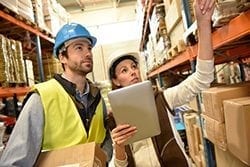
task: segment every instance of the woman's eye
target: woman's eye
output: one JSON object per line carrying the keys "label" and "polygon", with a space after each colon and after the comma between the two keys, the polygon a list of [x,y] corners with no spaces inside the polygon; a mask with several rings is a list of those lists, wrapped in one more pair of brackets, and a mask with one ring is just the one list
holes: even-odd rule
{"label": "woman's eye", "polygon": [[121,71],[122,73],[126,73],[127,71],[127,69],[122,69]]}
{"label": "woman's eye", "polygon": [[137,67],[137,65],[135,63],[133,66],[132,64],[132,69],[136,69]]}

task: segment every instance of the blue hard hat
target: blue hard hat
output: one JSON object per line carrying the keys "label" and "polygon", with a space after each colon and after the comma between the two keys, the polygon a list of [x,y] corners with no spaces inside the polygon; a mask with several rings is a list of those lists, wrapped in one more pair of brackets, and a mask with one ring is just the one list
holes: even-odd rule
{"label": "blue hard hat", "polygon": [[67,23],[59,30],[55,38],[55,43],[53,51],[55,56],[58,57],[59,50],[66,41],[76,38],[82,37],[87,38],[91,41],[92,47],[94,47],[96,43],[97,40],[96,37],[92,36],[91,35],[87,29],[83,26],[77,23]]}

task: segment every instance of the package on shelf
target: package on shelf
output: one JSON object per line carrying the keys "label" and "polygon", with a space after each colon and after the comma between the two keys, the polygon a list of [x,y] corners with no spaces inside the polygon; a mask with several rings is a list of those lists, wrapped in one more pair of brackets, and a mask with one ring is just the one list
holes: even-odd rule
{"label": "package on shelf", "polygon": [[220,64],[215,66],[216,73],[216,77],[217,83],[220,83],[233,84],[242,82],[241,77],[242,74],[241,73],[240,68],[238,63],[232,62],[228,62],[230,63],[226,63]]}
{"label": "package on shelf", "polygon": [[229,63],[230,75],[230,84],[238,83],[242,82],[241,77],[241,71],[238,63],[232,62]]}
{"label": "package on shelf", "polygon": [[225,151],[226,149],[227,151],[227,143],[226,134],[225,123],[222,123],[214,119],[209,117],[210,116],[202,115],[204,128],[203,131],[204,137],[211,141],[214,144],[219,148]]}
{"label": "package on shelf", "polygon": [[61,27],[63,25],[69,21],[70,17],[69,13],[55,0],[43,0],[43,7],[44,19],[46,24],[50,30],[53,35],[55,36],[58,31]]}
{"label": "package on shelf", "polygon": [[243,162],[248,165],[250,165],[250,133],[249,129],[250,121],[250,96],[246,97],[239,98],[227,100],[226,99],[223,103],[225,115],[225,120],[226,130],[227,136],[228,148],[232,154]]}
{"label": "package on shelf", "polygon": [[250,94],[250,84],[248,81],[247,83],[235,84],[222,86],[218,86],[210,88],[206,90],[202,91],[202,98],[204,107],[204,111],[203,114],[212,118],[219,122],[224,123],[225,121],[224,117],[223,102],[225,100],[242,97],[249,96]]}
{"label": "package on shelf", "polygon": [[248,0],[239,0],[241,4],[240,7],[240,12],[242,12],[247,11],[250,7],[250,1]]}
{"label": "package on shelf", "polygon": [[2,35],[0,33],[0,81],[1,85],[3,83],[9,82],[10,80],[9,65],[9,61],[7,53],[7,47],[6,38]]}
{"label": "package on shelf", "polygon": [[[61,64],[58,59],[54,58],[51,54],[47,53],[44,55],[44,59],[42,61],[43,65],[43,69],[45,78],[45,80],[51,79],[56,73],[61,73],[63,70]],[[38,67],[39,67],[36,61],[33,63],[34,71],[35,80],[39,80],[39,71]]]}
{"label": "package on shelf", "polygon": [[169,38],[170,43],[168,52],[167,53],[168,59],[171,59],[182,52],[186,49],[186,46],[184,42],[184,37],[183,37],[185,30],[181,12],[181,1],[177,0],[173,0],[168,8],[168,9],[166,12],[165,21],[167,32],[167,34]]}
{"label": "package on shelf", "polygon": [[55,62],[54,58],[50,58],[52,59],[43,60],[44,73],[46,80],[47,80],[53,77],[56,72],[55,69]]}
{"label": "package on shelf", "polygon": [[240,12],[240,8],[242,4],[239,0],[220,0],[216,2],[216,7],[213,14],[212,18],[213,22],[213,27],[218,27],[222,26],[226,24],[232,19],[239,15],[241,11]]}
{"label": "package on shelf", "polygon": [[166,13],[165,20],[167,28],[168,33],[170,34],[173,29],[179,22],[182,18],[181,11],[181,1],[179,0],[173,0],[168,8],[169,9],[165,11]]}
{"label": "package on shelf", "polygon": [[215,65],[216,81],[217,83],[221,83],[230,84],[229,69],[228,63],[224,63],[216,65]]}
{"label": "package on shelf", "polygon": [[26,65],[27,76],[28,82],[27,80],[28,86],[33,86],[35,83],[34,73],[33,68],[33,64],[31,60],[26,59],[25,61]]}
{"label": "package on shelf", "polygon": [[158,66],[162,65],[166,60],[166,55],[165,57],[166,53],[166,50],[164,41],[163,37],[160,37],[156,45],[155,49],[154,53],[155,51],[155,55],[157,66]]}
{"label": "package on shelf", "polygon": [[[161,4],[157,4],[153,7],[153,11],[149,20],[150,31],[153,36],[157,36],[158,31],[160,27],[160,19],[161,20],[163,19],[164,21],[165,13],[164,5],[162,2]],[[166,25],[162,25],[161,23],[161,26],[165,26]]]}
{"label": "package on shelf", "polygon": [[12,47],[11,40],[6,38],[7,48],[7,53],[8,53],[7,55],[9,63],[8,69],[9,71],[10,78],[9,82],[11,83],[15,83],[15,75],[14,77],[15,73],[15,65],[13,59],[14,57]]}
{"label": "package on shelf", "polygon": [[196,113],[184,113],[183,117],[186,130],[187,140],[189,150],[189,154],[191,158],[194,162],[196,166],[205,167],[205,160],[204,156],[205,152],[204,152],[202,136],[201,128],[199,122],[198,114]]}
{"label": "package on shelf", "polygon": [[244,74],[244,78],[245,80],[243,81],[250,81],[250,64],[248,63],[244,65],[243,68]]}
{"label": "package on shelf", "polygon": [[214,147],[215,152],[216,166],[221,167],[249,167],[249,165],[247,165],[242,162],[229,151],[230,150],[224,151],[220,149],[216,146]]}
{"label": "package on shelf", "polygon": [[18,75],[19,77],[17,81],[17,82],[21,83],[25,83],[25,69],[24,65],[23,56],[22,43],[19,41],[14,41],[15,43],[15,47],[16,51],[15,54],[16,58],[15,58],[17,65],[17,70],[16,70],[19,75]]}
{"label": "package on shelf", "polygon": [[43,5],[42,0],[32,0],[34,14],[36,18],[36,22],[40,28],[42,28],[46,30],[47,30],[47,27],[44,20],[43,7]]}
{"label": "package on shelf", "polygon": [[34,17],[33,8],[31,0],[18,0],[18,4],[17,2],[18,8],[18,14],[30,21],[34,23],[35,22]]}
{"label": "package on shelf", "polygon": [[149,71],[156,68],[157,65],[156,64],[155,50],[156,40],[151,34],[149,34],[148,39],[146,46],[147,61],[146,64],[147,62],[147,67]]}
{"label": "package on shelf", "polygon": [[18,7],[17,9],[18,4],[17,6],[18,0],[10,0],[12,1],[8,0],[9,1],[5,0],[0,0],[0,4],[1,4],[6,7],[10,10],[18,14]]}

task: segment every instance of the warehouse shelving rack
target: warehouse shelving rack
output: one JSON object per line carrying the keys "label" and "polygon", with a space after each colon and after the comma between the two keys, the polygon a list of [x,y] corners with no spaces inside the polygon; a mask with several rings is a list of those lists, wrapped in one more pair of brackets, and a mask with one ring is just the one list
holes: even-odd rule
{"label": "warehouse shelving rack", "polygon": [[[236,60],[242,62],[250,62],[250,9],[243,12],[238,16],[234,18],[227,24],[221,27],[213,29],[212,38],[213,46],[215,57],[215,65]],[[168,70],[176,72],[181,72],[191,70],[193,73],[195,70],[195,59],[197,55],[198,49],[198,44],[196,44],[187,46],[186,50],[151,71],[149,71],[147,75],[150,80],[154,81],[155,78],[158,78],[161,84],[161,78]],[[148,0],[145,5],[144,14],[143,26],[142,31],[142,35],[140,43],[140,51],[144,51],[147,40],[150,32],[149,27],[149,19],[152,13],[153,8],[155,4],[156,4],[154,0]],[[208,140],[204,139],[204,146],[206,157],[206,162],[207,166],[216,166],[214,157],[213,148],[213,144]],[[193,32],[192,28],[196,27],[195,25],[191,25],[187,31]],[[200,105],[200,95],[198,95],[196,100]],[[199,104],[197,108],[200,108]]]}
{"label": "warehouse shelving rack", "polygon": [[[248,57],[250,54],[250,10],[247,11],[240,14],[240,15],[233,19],[227,24],[221,27],[216,29],[213,33],[212,37],[215,56],[215,64],[219,64],[233,60]],[[148,77],[155,77],[160,74],[170,69],[176,71],[185,69],[190,68],[190,61],[194,60],[197,55],[197,44],[192,46],[187,46],[186,51],[183,52],[164,64],[148,74]],[[144,39],[147,37],[143,37],[140,43],[145,43]]]}
{"label": "warehouse shelving rack", "polygon": [[[30,42],[30,47],[27,47],[23,45],[23,51],[25,54],[29,54],[35,52],[36,52],[36,59],[38,63],[38,67],[39,71],[40,79],[41,82],[44,81],[44,77],[42,61],[42,51],[49,52],[53,53],[52,52],[53,45],[54,41],[54,39],[50,32],[44,29],[40,28],[37,24],[32,22],[21,16],[12,11],[0,4],[0,33],[9,38],[23,42]],[[22,86],[15,87],[17,86],[11,87],[0,87],[0,98],[13,97],[25,95],[30,88],[26,86]],[[28,38],[28,41],[26,41],[26,38]]]}

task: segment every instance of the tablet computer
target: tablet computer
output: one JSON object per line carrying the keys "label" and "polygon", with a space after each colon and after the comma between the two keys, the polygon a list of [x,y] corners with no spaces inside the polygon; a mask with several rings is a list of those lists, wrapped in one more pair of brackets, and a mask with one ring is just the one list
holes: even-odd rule
{"label": "tablet computer", "polygon": [[140,140],[155,136],[160,134],[160,127],[159,122],[158,115],[155,102],[154,94],[151,82],[149,80],[138,83],[122,88],[110,91],[108,94],[108,98],[112,109],[113,115],[117,124],[129,124],[137,127],[137,133],[124,144],[129,144]]}

